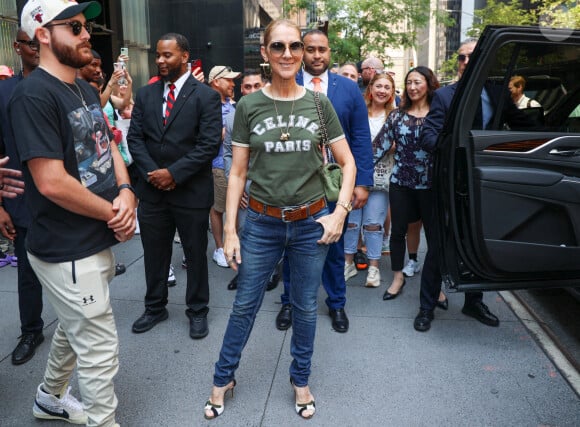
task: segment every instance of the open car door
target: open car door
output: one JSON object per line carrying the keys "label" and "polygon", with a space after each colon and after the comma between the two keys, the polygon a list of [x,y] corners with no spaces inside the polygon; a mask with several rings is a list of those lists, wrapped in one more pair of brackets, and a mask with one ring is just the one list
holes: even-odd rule
{"label": "open car door", "polygon": [[[480,38],[456,91],[444,130],[438,141],[434,173],[439,230],[441,238],[440,256],[443,281],[448,288],[462,291],[549,287],[580,286],[580,31],[547,29],[536,27],[487,27]],[[541,107],[518,109],[509,96],[508,81],[517,74],[526,80],[525,94],[539,103]],[[481,110],[491,111],[491,119],[483,124]]]}

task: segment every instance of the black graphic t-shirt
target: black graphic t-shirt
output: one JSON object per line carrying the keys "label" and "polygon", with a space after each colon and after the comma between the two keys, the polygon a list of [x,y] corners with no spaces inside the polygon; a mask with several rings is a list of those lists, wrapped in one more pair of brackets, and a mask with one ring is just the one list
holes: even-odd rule
{"label": "black graphic t-shirt", "polygon": [[28,231],[26,246],[31,253],[47,262],[61,262],[79,259],[95,254],[117,242],[112,231],[105,222],[76,214],[57,205],[39,193],[26,166],[27,161],[36,158],[58,159],[63,161],[66,171],[81,182],[87,189],[109,201],[113,200],[118,194],[108,131],[96,93],[88,83],[77,79],[76,85],[68,85],[41,69],[37,69],[15,89],[9,107],[9,114],[23,167],[26,185],[27,199],[32,217],[32,223]]}

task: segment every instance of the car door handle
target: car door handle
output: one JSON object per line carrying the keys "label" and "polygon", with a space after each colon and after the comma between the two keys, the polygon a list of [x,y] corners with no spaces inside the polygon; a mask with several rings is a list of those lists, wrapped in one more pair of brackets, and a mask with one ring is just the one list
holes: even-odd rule
{"label": "car door handle", "polygon": [[551,150],[550,149],[549,154],[554,155],[566,157],[580,156],[580,148],[576,149],[568,150],[560,150],[556,148],[555,148]]}

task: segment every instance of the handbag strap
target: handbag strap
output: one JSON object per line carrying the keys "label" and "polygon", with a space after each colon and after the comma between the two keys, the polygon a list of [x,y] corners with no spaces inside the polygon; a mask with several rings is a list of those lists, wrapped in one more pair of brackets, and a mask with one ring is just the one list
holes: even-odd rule
{"label": "handbag strap", "polygon": [[[378,133],[373,140],[372,145],[374,147],[379,146],[379,143],[382,147],[381,139],[385,140],[384,139],[384,137],[386,133],[386,129],[384,123],[383,125]],[[383,155],[374,161],[374,166],[375,166],[385,157],[387,153],[390,149],[390,146],[388,150],[384,150]]]}
{"label": "handbag strap", "polygon": [[323,114],[322,107],[320,99],[320,94],[318,91],[314,91],[314,99],[317,112],[319,118],[321,134],[321,139],[320,143],[324,161],[324,165],[325,164],[329,163],[332,158],[332,154],[329,150],[328,135],[326,125]]}

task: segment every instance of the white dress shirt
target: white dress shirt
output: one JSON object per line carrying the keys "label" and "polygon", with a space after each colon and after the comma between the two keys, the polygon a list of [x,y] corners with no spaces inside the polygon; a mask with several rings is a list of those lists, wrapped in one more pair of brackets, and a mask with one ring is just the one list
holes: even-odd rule
{"label": "white dress shirt", "polygon": [[[175,88],[174,90],[175,100],[177,100],[180,91],[186,81],[191,73],[187,72],[181,76],[174,82]],[[163,100],[162,107],[162,117],[165,117],[166,108],[167,102],[166,104],[167,97],[170,91],[169,86],[172,83],[165,81],[164,84]]]}

